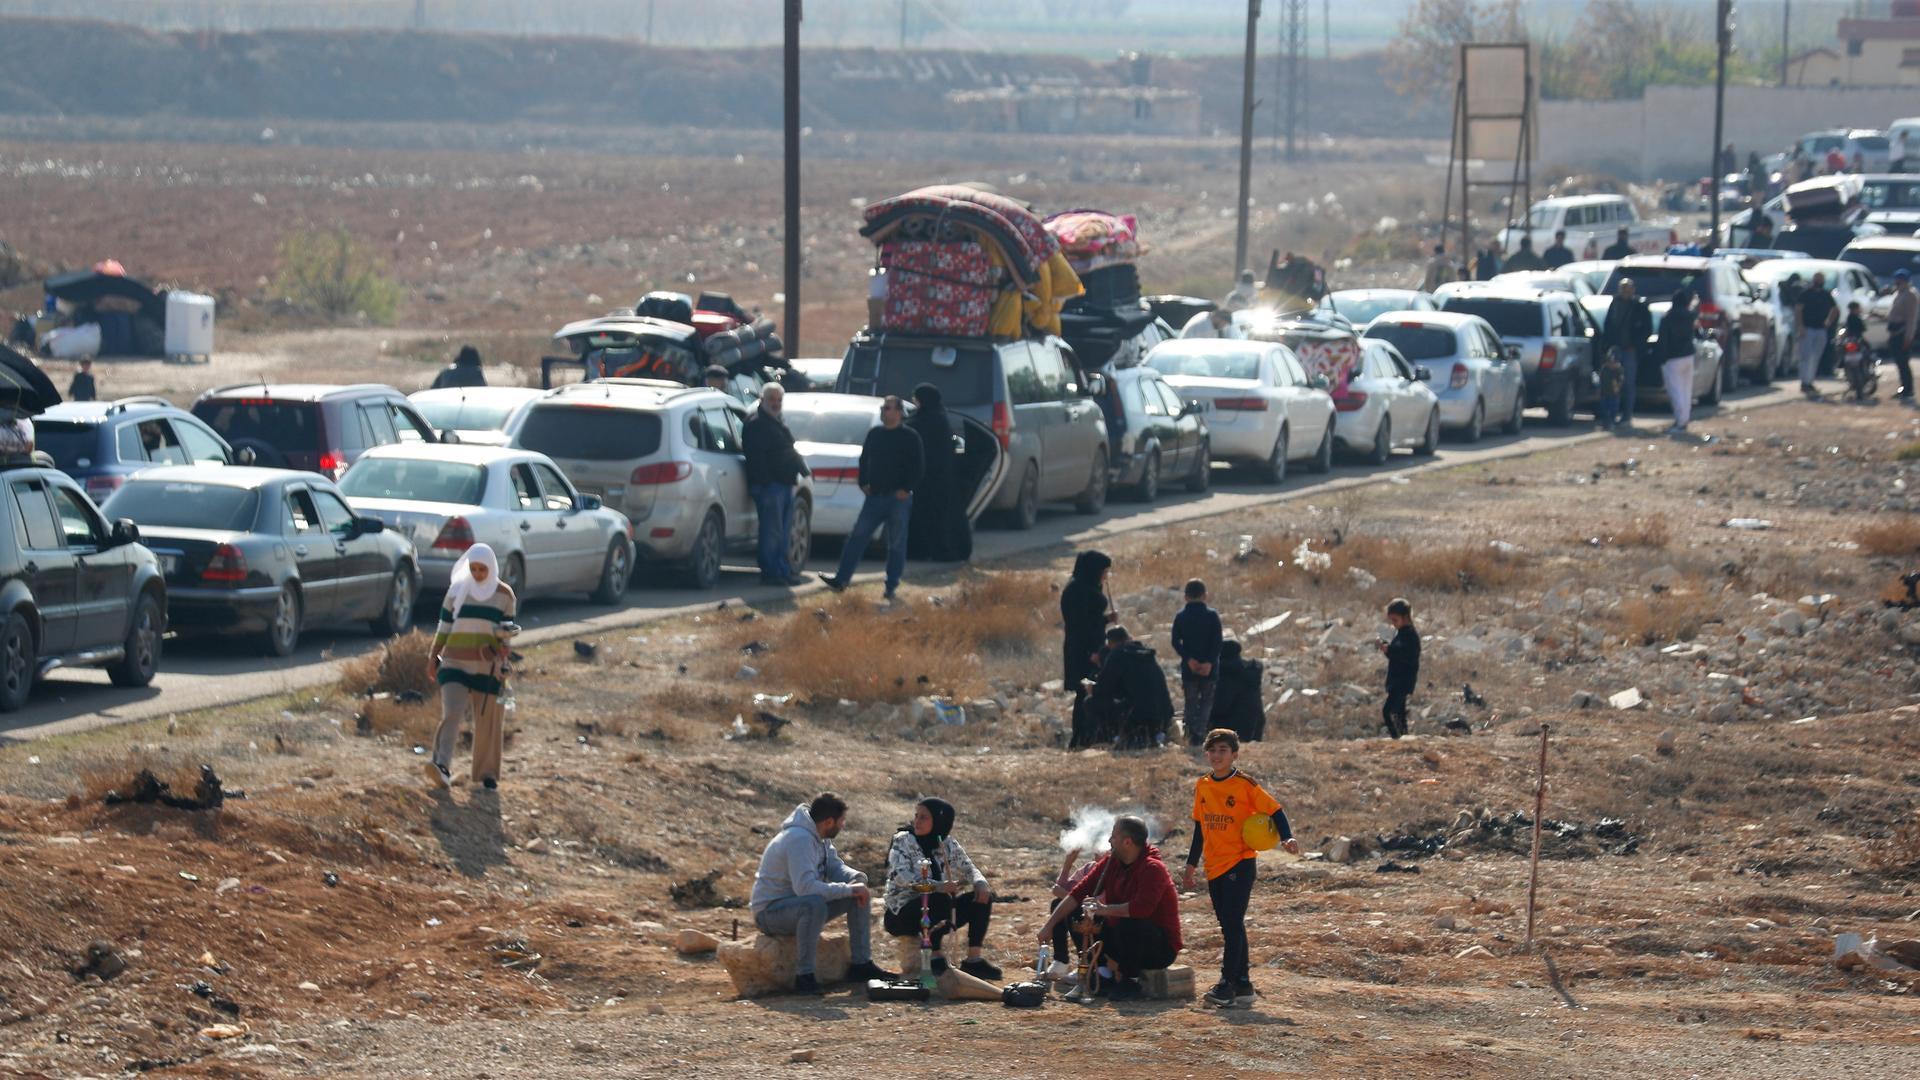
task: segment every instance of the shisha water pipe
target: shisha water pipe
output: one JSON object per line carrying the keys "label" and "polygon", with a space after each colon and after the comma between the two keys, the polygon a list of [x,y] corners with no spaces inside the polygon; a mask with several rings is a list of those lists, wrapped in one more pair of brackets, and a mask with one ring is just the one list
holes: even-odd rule
{"label": "shisha water pipe", "polygon": [[920,923],[921,929],[920,950],[921,986],[930,990],[935,986],[936,980],[931,968],[932,941],[931,936],[930,897],[936,885],[931,879],[932,862],[924,856],[918,863],[919,880],[913,889],[920,894],[922,911]]}

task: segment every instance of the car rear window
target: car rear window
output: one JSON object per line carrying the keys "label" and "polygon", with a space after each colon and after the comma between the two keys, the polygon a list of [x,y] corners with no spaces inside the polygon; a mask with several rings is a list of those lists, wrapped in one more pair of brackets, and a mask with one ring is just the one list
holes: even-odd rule
{"label": "car rear window", "polygon": [[1246,349],[1227,349],[1198,352],[1157,349],[1148,356],[1148,366],[1166,376],[1184,376],[1250,380],[1259,379],[1259,352]]}
{"label": "car rear window", "polygon": [[69,471],[101,463],[94,460],[98,452],[99,433],[96,425],[69,421],[35,420],[34,425],[35,447],[51,455],[60,470]]}
{"label": "car rear window", "polygon": [[471,400],[416,400],[411,403],[434,430],[502,430],[518,403],[500,402],[482,402]]}
{"label": "car rear window", "polygon": [[1856,263],[1868,269],[1879,281],[1890,282],[1895,271],[1903,268],[1920,275],[1920,251],[1895,248],[1862,248],[1850,247],[1839,254],[1839,261]]}
{"label": "car rear window", "polygon": [[258,490],[224,485],[171,481],[144,481],[136,478],[126,482],[100,509],[108,519],[130,518],[142,526],[241,531],[252,528],[258,501]]}
{"label": "car rear window", "polygon": [[1616,268],[1608,278],[1603,292],[1610,296],[1615,294],[1619,281],[1623,278],[1630,278],[1634,282],[1637,296],[1644,301],[1653,302],[1668,300],[1680,289],[1693,289],[1697,292],[1706,287],[1703,271],[1637,266]]}
{"label": "car rear window", "polygon": [[796,440],[822,443],[859,445],[863,443],[868,432],[878,421],[877,414],[840,410],[804,411],[795,409],[790,405],[782,412],[782,417]]}
{"label": "car rear window", "polygon": [[989,405],[994,401],[994,354],[988,349],[962,349],[956,353],[951,364],[943,366],[935,364],[935,346],[929,344],[891,343],[851,348],[840,374],[840,385],[855,393],[910,397],[914,388],[922,383],[930,383],[941,391],[944,403],[950,407],[969,407]]}
{"label": "car rear window", "polygon": [[1366,330],[1365,337],[1390,343],[1409,361],[1419,361],[1453,356],[1460,351],[1456,336],[1453,330],[1421,325],[1376,324]]}
{"label": "car rear window", "polygon": [[641,458],[657,452],[661,445],[663,428],[661,416],[656,413],[594,406],[559,404],[542,404],[534,407],[523,422],[517,440],[520,446],[544,453],[553,458],[602,461]]}
{"label": "car rear window", "polygon": [[1443,306],[1444,311],[1477,316],[1487,321],[1502,338],[1517,337],[1539,337],[1544,335],[1544,324],[1541,305],[1532,301],[1466,297],[1450,297]]}
{"label": "car rear window", "polygon": [[381,498],[476,505],[480,502],[485,483],[485,468],[476,464],[383,457],[366,457],[355,463],[339,483],[342,492],[350,497]]}
{"label": "car rear window", "polygon": [[322,427],[319,404],[307,402],[284,402],[266,398],[221,398],[196,403],[193,412],[234,446],[248,441],[261,443],[285,451],[318,451],[322,449]]}

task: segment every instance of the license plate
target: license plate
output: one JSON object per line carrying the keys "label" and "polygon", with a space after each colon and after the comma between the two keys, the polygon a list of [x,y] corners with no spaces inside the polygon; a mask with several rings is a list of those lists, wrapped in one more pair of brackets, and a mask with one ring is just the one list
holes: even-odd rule
{"label": "license plate", "polygon": [[158,557],[163,573],[170,576],[177,572],[179,564],[179,555],[162,554]]}
{"label": "license plate", "polygon": [[624,485],[617,485],[606,488],[602,498],[603,502],[610,502],[619,500],[624,494]]}

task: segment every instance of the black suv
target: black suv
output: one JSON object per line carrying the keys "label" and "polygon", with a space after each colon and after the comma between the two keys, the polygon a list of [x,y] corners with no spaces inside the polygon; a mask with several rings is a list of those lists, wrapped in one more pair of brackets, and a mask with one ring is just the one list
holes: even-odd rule
{"label": "black suv", "polygon": [[116,686],[135,687],[148,685],[157,671],[165,628],[166,590],[157,557],[140,544],[138,528],[129,520],[110,525],[76,482],[60,470],[29,465],[0,467],[5,494],[0,501],[0,618],[0,713],[23,707],[39,677],[60,666],[104,666]]}
{"label": "black suv", "polygon": [[204,393],[191,410],[238,451],[251,450],[258,466],[318,472],[336,481],[369,448],[401,442],[439,442],[441,438],[400,391],[385,385],[252,384],[222,387]]}

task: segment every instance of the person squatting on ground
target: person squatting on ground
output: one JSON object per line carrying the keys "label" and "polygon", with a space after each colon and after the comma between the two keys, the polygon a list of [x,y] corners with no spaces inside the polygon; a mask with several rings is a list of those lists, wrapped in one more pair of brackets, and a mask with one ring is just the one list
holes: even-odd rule
{"label": "person squatting on ground", "polygon": [[1198,745],[1210,725],[1210,718],[1218,686],[1218,667],[1223,641],[1223,627],[1219,614],[1207,604],[1207,588],[1199,578],[1186,582],[1184,593],[1186,604],[1172,622],[1171,642],[1181,662],[1180,669],[1183,694],[1183,719],[1190,745]]}
{"label": "person squatting on ground", "polygon": [[[1692,306],[1694,298],[1693,289],[1684,287],[1673,294],[1668,312],[1661,318],[1655,352],[1660,360],[1663,380],[1674,419],[1666,433],[1677,434],[1686,432],[1691,418],[1695,364],[1695,319]],[[1737,362],[1737,357],[1725,356],[1721,362]]]}
{"label": "person squatting on ground", "polygon": [[1093,681],[1087,705],[1093,739],[1110,742],[1119,750],[1164,745],[1174,711],[1166,680],[1154,651],[1131,637],[1123,626],[1112,627],[1106,633],[1106,645],[1098,677]]}
{"label": "person squatting on ground", "polygon": [[517,600],[510,586],[500,579],[497,558],[489,544],[473,543],[454,568],[428,656],[428,670],[439,688],[442,715],[426,770],[430,779],[443,789],[452,787],[450,767],[461,726],[473,718],[472,777],[490,790],[496,789],[503,751],[503,730],[497,699],[502,689]]}
{"label": "person squatting on ground", "polygon": [[872,979],[892,980],[898,976],[873,964],[870,951],[871,893],[864,874],[845,865],[831,841],[844,830],[848,814],[846,802],[832,792],[824,792],[808,804],[798,804],[763,851],[750,896],[750,907],[757,929],[768,935],[795,938],[796,950],[794,991],[803,994],[821,993],[816,974],[818,939],[828,921],[844,916],[847,920],[850,958],[846,979],[858,986]]}
{"label": "person squatting on ground", "polygon": [[1181,886],[1191,892],[1203,857],[1209,896],[1224,937],[1220,982],[1203,997],[1208,1004],[1222,1007],[1252,1005],[1257,994],[1250,980],[1250,953],[1245,919],[1257,873],[1257,852],[1247,844],[1243,829],[1254,815],[1270,815],[1287,851],[1297,855],[1301,851],[1281,804],[1257,782],[1238,771],[1235,765],[1241,743],[1234,732],[1224,728],[1211,731],[1205,736],[1205,752],[1211,770],[1196,781],[1193,809],[1194,830]]}
{"label": "person squatting on ground", "polygon": [[927,897],[927,912],[932,924],[929,934],[934,954],[931,963],[934,975],[943,974],[949,964],[942,953],[943,939],[951,932],[966,931],[967,957],[959,966],[961,971],[989,982],[999,982],[1003,972],[983,958],[982,951],[993,904],[988,882],[952,835],[956,812],[951,805],[937,798],[926,798],[915,805],[912,821],[897,830],[888,853],[888,874],[884,896],[883,926],[889,936],[918,938],[921,931],[921,894],[913,888],[920,881],[919,866],[922,860],[930,862],[930,879],[942,888]]}
{"label": "person squatting on ground", "polygon": [[784,391],[777,383],[764,387],[759,405],[744,426],[742,441],[747,485],[758,515],[757,558],[762,583],[794,586],[806,582],[789,562],[796,487],[799,477],[811,474],[795,447],[793,435],[782,419]]}
{"label": "person squatting on ground", "polygon": [[1059,603],[1064,629],[1064,685],[1074,693],[1068,749],[1081,749],[1093,744],[1092,719],[1087,705],[1092,683],[1099,673],[1106,628],[1118,618],[1106,593],[1106,582],[1112,563],[1110,557],[1096,549],[1077,554],[1069,582],[1062,589]]}
{"label": "person squatting on ground", "polygon": [[924,468],[924,456],[919,435],[904,425],[904,402],[896,394],[885,397],[881,410],[882,425],[867,431],[858,465],[858,481],[865,498],[850,535],[846,540],[836,575],[819,574],[820,579],[835,592],[843,591],[850,583],[860,559],[875,534],[883,526],[888,530],[884,596],[888,601],[894,600],[905,566],[914,488],[920,483]]}
{"label": "person squatting on ground", "polygon": [[1383,722],[1390,737],[1397,739],[1407,734],[1407,701],[1417,687],[1421,647],[1419,635],[1412,622],[1410,602],[1403,598],[1393,598],[1385,609],[1386,621],[1396,631],[1392,641],[1381,640],[1377,645],[1387,660],[1385,687],[1386,697],[1382,707]]}
{"label": "person squatting on ground", "polygon": [[1211,712],[1211,724],[1234,731],[1242,742],[1259,741],[1264,737],[1265,712],[1261,702],[1263,665],[1260,661],[1243,658],[1241,642],[1229,640],[1223,642],[1216,674],[1217,688]]}
{"label": "person squatting on ground", "polygon": [[1056,924],[1078,915],[1075,930],[1099,944],[1101,957],[1091,984],[1078,985],[1066,995],[1069,1001],[1087,1003],[1102,995],[1118,1001],[1139,999],[1145,993],[1138,979],[1142,970],[1168,968],[1183,948],[1176,890],[1158,849],[1149,843],[1146,823],[1137,816],[1122,816],[1116,820],[1109,838],[1111,850],[1092,864],[1088,872],[1038,930],[1037,942],[1050,943]]}

